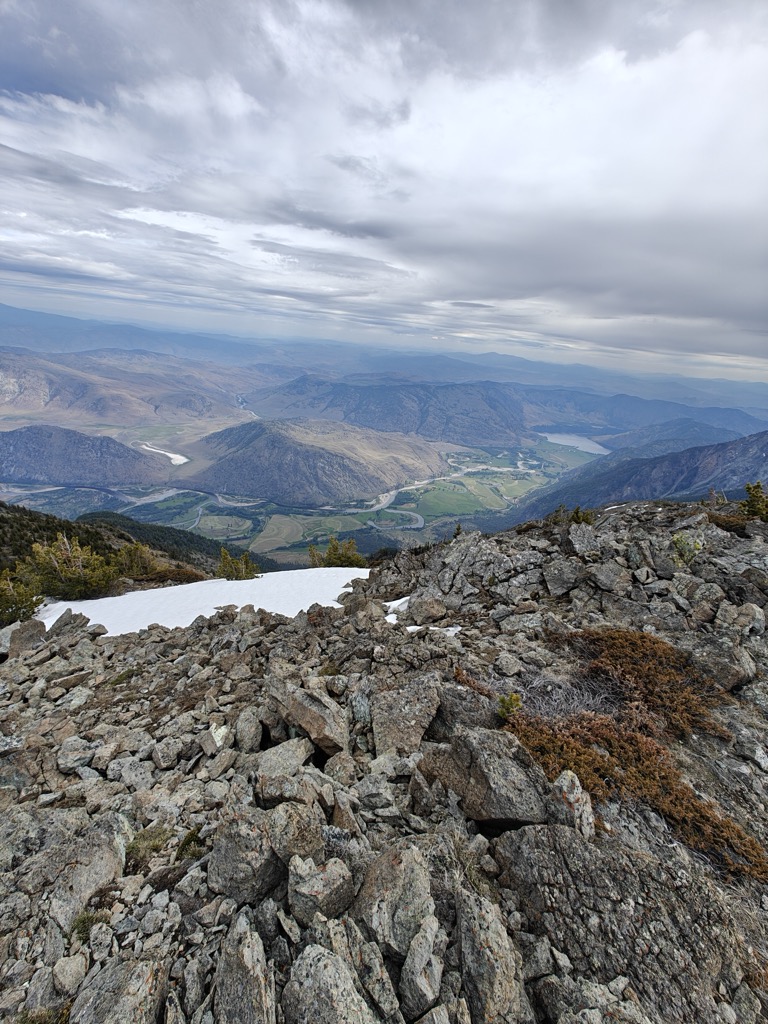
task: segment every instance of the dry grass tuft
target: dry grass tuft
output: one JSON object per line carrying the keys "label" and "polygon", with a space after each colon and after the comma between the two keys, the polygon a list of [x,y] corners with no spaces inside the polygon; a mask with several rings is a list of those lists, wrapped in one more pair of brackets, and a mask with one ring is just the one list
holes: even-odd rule
{"label": "dry grass tuft", "polygon": [[689,656],[656,637],[641,633],[611,628],[550,637],[555,644],[568,647],[578,659],[576,678],[601,683],[614,705],[609,714],[583,710],[560,714],[536,714],[526,707],[524,690],[522,711],[509,717],[505,728],[517,736],[553,781],[566,768],[574,771],[596,802],[618,799],[643,802],[664,818],[683,843],[707,856],[718,867],[731,875],[744,875],[768,883],[768,855],[760,844],[712,802],[702,799],[684,779],[669,750],[661,742],[665,735],[683,739],[696,729],[724,738],[729,734],[711,715],[714,708],[732,699],[694,666]]}

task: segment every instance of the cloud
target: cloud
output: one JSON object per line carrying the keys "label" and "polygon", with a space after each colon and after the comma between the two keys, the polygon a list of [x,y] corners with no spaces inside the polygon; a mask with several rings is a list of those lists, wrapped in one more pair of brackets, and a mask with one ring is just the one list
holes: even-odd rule
{"label": "cloud", "polygon": [[254,334],[280,327],[283,333],[380,341],[407,336],[413,344],[539,346],[555,358],[611,359],[614,352],[719,360],[724,374],[743,357],[766,376],[764,325],[768,188],[768,129],[758,98],[768,89],[768,8],[759,0],[720,5],[708,0],[535,0],[431,3],[427,0],[231,0],[216,6],[171,0],[116,5],[110,0],[0,0],[0,155],[3,294],[71,312],[150,320]]}

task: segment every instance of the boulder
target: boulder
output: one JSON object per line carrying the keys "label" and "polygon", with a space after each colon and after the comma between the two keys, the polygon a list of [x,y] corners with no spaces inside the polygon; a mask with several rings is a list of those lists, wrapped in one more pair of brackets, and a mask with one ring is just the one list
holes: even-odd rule
{"label": "boulder", "polygon": [[472,1024],[485,1024],[492,1021],[496,1024],[535,1024],[535,1018],[524,988],[522,958],[509,939],[498,907],[476,893],[460,888],[456,899],[463,984],[467,995]]}
{"label": "boulder", "polygon": [[516,737],[503,731],[458,727],[449,743],[437,745],[427,750],[419,765],[420,771],[430,784],[436,781],[456,793],[466,816],[475,821],[494,823],[498,828],[514,828],[523,824],[545,822],[548,816],[547,803],[550,787],[543,773]]}
{"label": "boulder", "polygon": [[400,753],[409,754],[419,749],[421,741],[440,705],[440,696],[436,676],[416,677],[411,678],[396,689],[379,691],[371,699],[371,713],[375,747],[377,755],[393,750]]}
{"label": "boulder", "polygon": [[72,1006],[69,1017],[70,1024],[126,1024],[127,1020],[134,1024],[156,1024],[165,1004],[169,967],[166,961],[157,962],[150,960],[121,960],[115,959],[107,964],[101,971],[92,976],[86,986],[80,990]]}
{"label": "boulder", "polygon": [[308,945],[293,964],[289,981],[285,987],[281,1003],[285,1024],[380,1024],[380,1019],[375,1016],[357,991],[350,968],[340,957],[317,945]]}
{"label": "boulder", "polygon": [[419,931],[411,942],[400,976],[399,989],[401,1000],[401,1009],[405,1019],[411,1021],[420,1017],[438,1001],[443,970],[443,963],[434,953],[435,940],[439,930],[439,922],[435,916],[429,915],[421,924]]}
{"label": "boulder", "polygon": [[214,1021],[218,1024],[275,1024],[276,1015],[274,971],[273,965],[267,963],[263,944],[249,912],[243,911],[235,917],[222,944],[214,977]]}
{"label": "boulder", "polygon": [[348,747],[348,729],[345,711],[319,687],[310,690],[301,688],[274,676],[269,680],[267,687],[279,713],[288,724],[299,728],[306,732],[314,744],[330,756]]}
{"label": "boulder", "polygon": [[266,812],[256,808],[244,808],[236,816],[222,823],[216,833],[208,865],[208,884],[213,892],[224,894],[241,904],[246,903],[251,904],[268,895],[286,874],[286,870],[269,842],[265,823]]}
{"label": "boulder", "polygon": [[291,912],[299,923],[308,926],[317,912],[327,917],[338,917],[350,906],[355,894],[352,874],[343,861],[337,858],[332,858],[318,868],[312,860],[304,860],[298,856],[293,856],[289,866],[289,877],[288,900]]}
{"label": "boulder", "polygon": [[350,911],[352,918],[359,923],[371,940],[376,942],[389,954],[403,961],[425,918],[434,914],[435,905],[431,895],[428,865],[424,856],[416,846],[400,844],[385,851],[370,864],[360,891]]}

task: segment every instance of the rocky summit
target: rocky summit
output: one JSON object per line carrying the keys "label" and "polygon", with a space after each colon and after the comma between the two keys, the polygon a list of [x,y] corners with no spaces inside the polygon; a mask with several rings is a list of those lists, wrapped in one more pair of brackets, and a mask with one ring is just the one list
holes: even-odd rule
{"label": "rocky summit", "polygon": [[768,761],[765,609],[768,602],[768,525],[713,515],[704,507],[645,504],[602,510],[591,524],[562,515],[491,537],[466,533],[436,547],[398,554],[343,596],[343,608],[313,607],[293,619],[233,606],[180,630],[158,627],[117,637],[68,612],[47,631],[34,620],[0,632],[0,1019],[78,1024],[618,1024],[751,1024],[768,1016]]}

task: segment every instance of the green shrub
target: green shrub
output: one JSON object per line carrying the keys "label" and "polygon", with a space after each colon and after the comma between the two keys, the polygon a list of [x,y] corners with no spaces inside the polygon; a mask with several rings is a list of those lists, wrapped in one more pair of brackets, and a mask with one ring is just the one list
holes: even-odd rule
{"label": "green shrub", "polygon": [[137,542],[122,546],[114,557],[114,563],[121,575],[135,580],[152,576],[159,569],[159,564],[148,545]]}
{"label": "green shrub", "polygon": [[256,578],[260,575],[259,566],[251,559],[250,554],[246,551],[238,558],[232,556],[226,548],[222,547],[220,551],[220,559],[217,569],[217,576],[230,580],[244,580]]}
{"label": "green shrub", "polygon": [[153,855],[163,849],[173,833],[171,829],[155,824],[140,831],[126,847],[126,873],[135,874],[139,873],[145,869]]}
{"label": "green shrub", "polygon": [[37,593],[52,597],[73,600],[100,596],[107,592],[118,575],[118,568],[104,557],[96,553],[88,546],[82,546],[76,538],[70,539],[60,532],[55,542],[48,544],[34,543],[31,554],[17,564],[15,575],[20,582]]}
{"label": "green shrub", "polygon": [[762,482],[758,480],[754,484],[750,483],[745,483],[745,490],[747,494],[747,499],[739,503],[742,511],[749,517],[755,517],[768,522],[768,495],[764,494]]}
{"label": "green shrub", "polygon": [[177,850],[176,862],[180,862],[186,859],[190,859],[195,860],[202,856],[206,849],[204,844],[200,839],[200,826],[196,826],[187,832],[181,841]]}
{"label": "green shrub", "polygon": [[22,1010],[15,1018],[14,1024],[69,1024],[72,1003],[70,1002],[53,1009]]}
{"label": "green shrub", "polygon": [[32,617],[43,599],[34,588],[23,583],[15,577],[6,569],[0,575],[0,628],[4,627],[18,621],[23,621]]}
{"label": "green shrub", "polygon": [[501,696],[498,703],[498,715],[507,723],[512,717],[520,712],[522,708],[522,699],[520,694],[516,692],[510,692],[509,694]]}
{"label": "green shrub", "polygon": [[72,932],[79,940],[83,944],[87,942],[89,938],[91,928],[98,923],[106,923],[109,919],[109,915],[104,911],[89,911],[85,910],[78,913],[73,923]]}
{"label": "green shrub", "polygon": [[687,567],[691,566],[697,555],[701,552],[703,545],[701,540],[688,534],[681,532],[673,534],[672,541],[674,552],[674,561],[680,567],[684,566]]}
{"label": "green shrub", "polygon": [[321,553],[315,545],[309,545],[309,557],[311,567],[366,567],[368,563],[364,557],[357,552],[356,543],[352,537],[340,542],[336,536],[330,536],[327,550]]}

